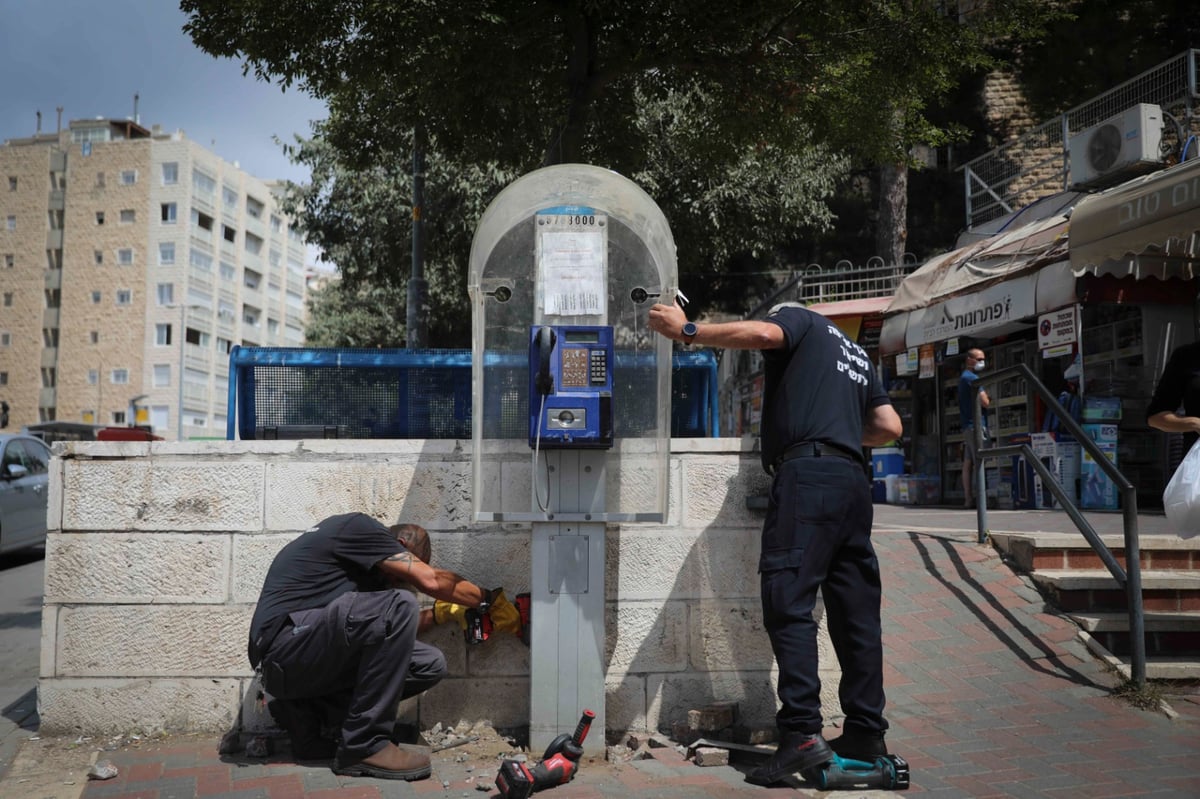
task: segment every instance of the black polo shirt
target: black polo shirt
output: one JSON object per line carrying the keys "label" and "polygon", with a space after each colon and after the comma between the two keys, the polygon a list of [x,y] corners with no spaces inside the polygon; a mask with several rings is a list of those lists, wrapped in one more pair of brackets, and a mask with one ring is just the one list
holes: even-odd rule
{"label": "black polo shirt", "polygon": [[292,612],[323,607],[344,593],[380,591],[389,587],[389,583],[375,566],[384,559],[406,550],[389,529],[376,519],[361,513],[351,513],[329,517],[287,544],[276,556],[267,573],[250,628],[248,654],[252,665],[257,668],[269,646]]}
{"label": "black polo shirt", "polygon": [[764,350],[765,380],[761,435],[763,466],[772,467],[790,445],[804,442],[817,442],[838,447],[862,460],[863,421],[870,408],[891,403],[864,349],[849,339],[828,319],[803,307],[787,305],[774,309],[764,320],[782,327],[787,343],[784,348]]}

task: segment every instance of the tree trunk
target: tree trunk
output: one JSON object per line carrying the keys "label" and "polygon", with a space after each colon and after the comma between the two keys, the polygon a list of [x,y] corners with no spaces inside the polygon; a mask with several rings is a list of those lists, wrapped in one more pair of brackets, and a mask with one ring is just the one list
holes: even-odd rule
{"label": "tree trunk", "polygon": [[907,165],[902,162],[880,166],[878,220],[876,231],[876,252],[888,264],[901,264],[906,249],[907,231],[907,198],[908,170]]}

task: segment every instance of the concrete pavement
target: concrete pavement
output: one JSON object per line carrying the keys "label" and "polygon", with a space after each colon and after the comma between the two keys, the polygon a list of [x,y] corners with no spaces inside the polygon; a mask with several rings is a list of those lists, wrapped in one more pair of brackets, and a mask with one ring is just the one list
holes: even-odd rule
{"label": "concrete pavement", "polygon": [[[1168,696],[1171,713],[1139,709],[1111,694],[1119,679],[1087,651],[1071,621],[1047,608],[1029,579],[1013,573],[991,546],[976,544],[975,513],[970,511],[878,505],[875,540],[884,576],[884,627],[890,749],[911,763],[912,792],[947,797],[1200,797],[1200,704],[1196,695]],[[83,799],[158,799],[206,796],[245,797],[346,797],[495,796],[496,753],[470,744],[434,754],[434,776],[422,782],[404,783],[337,777],[326,766],[289,764],[284,759],[218,755],[216,736],[176,736],[98,755],[118,766],[118,777],[81,786]],[[556,799],[682,799],[821,794],[798,780],[790,787],[759,788],[742,781],[754,761],[734,759],[729,766],[699,767],[669,746],[649,751],[649,759],[622,763],[588,762],[571,784],[554,789]],[[992,511],[988,514],[992,531],[1072,531],[1066,516],[1052,511]],[[1121,532],[1120,514],[1088,514],[1100,534]],[[1142,515],[1142,534],[1166,531],[1161,517]],[[25,795],[7,776],[0,778],[0,797]],[[888,792],[859,790],[842,795],[885,796]]]}

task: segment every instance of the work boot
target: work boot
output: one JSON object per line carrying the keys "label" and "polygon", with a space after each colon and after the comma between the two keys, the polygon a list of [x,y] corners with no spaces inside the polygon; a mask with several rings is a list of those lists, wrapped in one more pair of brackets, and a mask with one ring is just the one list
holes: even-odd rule
{"label": "work boot", "polygon": [[857,727],[845,728],[840,737],[828,742],[830,747],[841,758],[871,763],[877,758],[888,754],[883,732],[865,730]]}
{"label": "work boot", "polygon": [[406,746],[402,748],[390,742],[381,749],[369,756],[360,760],[349,762],[344,761],[340,753],[335,762],[333,772],[346,776],[360,776],[387,779],[412,781],[427,778],[432,773],[429,753],[420,751],[418,747]]}
{"label": "work boot", "polygon": [[785,732],[774,755],[763,765],[747,774],[746,781],[751,783],[766,786],[780,781],[790,775],[820,766],[832,760],[834,753],[821,734],[807,734],[795,732]]}

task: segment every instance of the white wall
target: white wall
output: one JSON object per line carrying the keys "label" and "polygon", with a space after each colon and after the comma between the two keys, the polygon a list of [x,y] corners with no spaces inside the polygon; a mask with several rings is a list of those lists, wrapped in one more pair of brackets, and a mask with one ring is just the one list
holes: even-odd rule
{"label": "white wall", "polygon": [[[352,511],[421,524],[431,531],[435,564],[512,595],[530,589],[528,524],[472,524],[469,441],[313,441],[91,442],[56,445],[51,486],[39,707],[43,731],[89,733],[254,730],[270,726],[257,707],[245,647],[249,623],[266,568],[282,545],[324,516]],[[750,444],[732,439],[680,439],[672,442],[669,521],[663,525],[610,525],[606,550],[606,712],[609,731],[668,729],[695,707],[717,700],[738,701],[745,722],[770,728],[775,712],[773,660],[761,619],[756,568],[762,512],[747,510],[746,497],[765,495],[768,484]],[[402,709],[423,726],[486,719],[499,726],[528,724],[530,651],[509,635],[468,650],[452,623],[425,636],[445,651],[451,674],[443,683]],[[827,718],[838,715],[836,659],[822,631],[823,693]]]}

